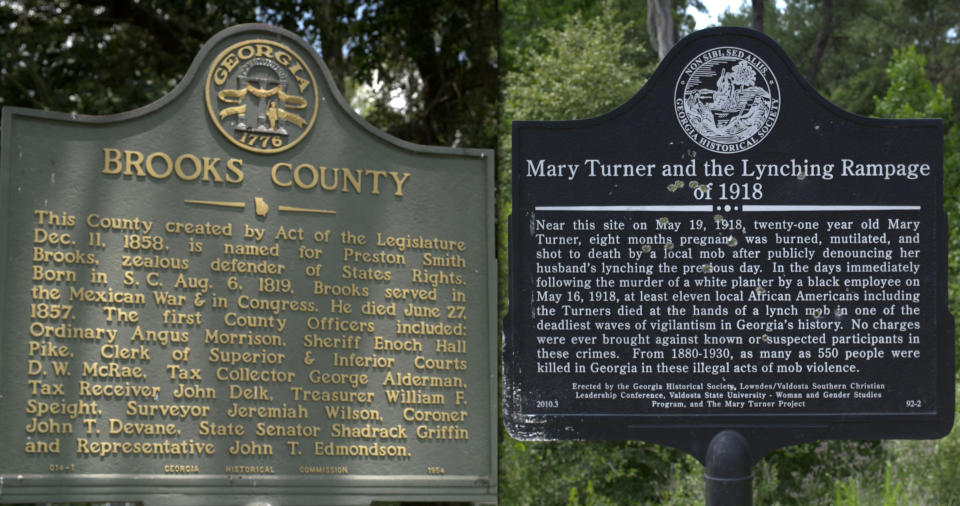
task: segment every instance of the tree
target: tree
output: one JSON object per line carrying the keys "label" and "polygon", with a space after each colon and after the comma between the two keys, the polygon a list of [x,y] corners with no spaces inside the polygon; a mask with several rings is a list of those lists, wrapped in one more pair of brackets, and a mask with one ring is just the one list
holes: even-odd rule
{"label": "tree", "polygon": [[503,102],[500,128],[498,160],[498,209],[501,217],[498,234],[498,254],[500,268],[501,320],[506,311],[507,247],[505,218],[510,215],[510,141],[511,123],[514,119],[533,120],[557,120],[590,117],[609,110],[623,102],[639,90],[646,76],[652,73],[655,60],[642,67],[637,63],[635,49],[626,43],[626,34],[630,33],[633,24],[618,20],[626,18],[608,0],[592,19],[575,12],[558,27],[545,27],[527,36],[533,40],[519,49],[506,49],[508,53],[518,51],[522,53],[513,56],[514,67],[503,75]]}
{"label": "tree", "polygon": [[359,0],[318,0],[314,2],[303,2],[299,0],[261,0],[260,5],[261,21],[277,25],[304,36],[308,40],[315,41],[322,57],[340,91],[344,93],[347,89],[346,83],[349,69],[343,49],[350,39],[355,11],[364,4]]}
{"label": "tree", "polygon": [[[876,104],[876,115],[889,118],[941,118],[944,123],[944,184],[945,208],[951,229],[948,258],[948,268],[951,308],[955,315],[960,308],[960,148],[960,134],[951,99],[947,97],[942,85],[935,85],[925,76],[926,58],[917,52],[914,45],[895,50],[890,63],[885,70],[890,84],[883,97],[874,97]],[[960,340],[958,340],[956,356],[960,357]],[[956,326],[956,335],[960,338],[960,326]]]}
{"label": "tree", "polygon": [[744,61],[741,61],[735,65],[732,70],[732,80],[733,84],[740,85],[740,90],[755,85],[757,76],[755,72],[748,63]]}
{"label": "tree", "polygon": [[675,25],[670,7],[670,0],[647,0],[647,26],[650,37],[651,43],[656,49],[660,60],[662,60],[677,41],[677,29]]}
{"label": "tree", "polygon": [[170,0],[36,0],[32,2],[0,2],[0,46],[5,64],[0,77],[0,105],[14,105],[91,114],[106,114],[133,109],[161,97],[179,81],[202,44],[221,29],[238,23],[261,21],[287,27],[319,48],[339,88],[348,91],[381,81],[386,92],[398,90],[406,97],[407,107],[399,110],[388,107],[389,96],[376,95],[368,117],[375,125],[405,140],[429,144],[493,146],[496,135],[497,62],[495,0],[462,1],[436,0],[414,4],[397,0],[231,0],[181,2]]}
{"label": "tree", "polygon": [[[558,27],[543,28],[530,35],[542,41],[536,48],[530,47],[516,58],[515,69],[504,74],[503,109],[498,177],[501,182],[498,198],[499,215],[504,218],[510,214],[510,124],[513,119],[554,120],[584,118],[603,113],[621,104],[637,92],[653,68],[651,64],[641,67],[633,57],[636,52],[625,41],[633,26],[610,2],[605,2],[598,16],[589,18],[578,13],[572,15]],[[659,501],[668,490],[675,470],[687,471],[697,465],[677,451],[638,442],[520,442],[503,434],[500,446],[501,462],[500,496],[502,504],[628,504]],[[502,220],[498,230],[498,255],[501,260],[501,280],[506,281],[506,227]],[[501,317],[506,308],[506,282],[501,282]]]}
{"label": "tree", "polygon": [[807,73],[807,78],[813,87],[817,87],[821,65],[821,61],[827,45],[833,33],[833,5],[832,0],[823,0],[821,23],[814,41],[810,58],[809,69]]}
{"label": "tree", "polygon": [[[955,63],[960,57],[960,45],[957,35],[960,30],[960,4],[949,0],[851,0],[840,2],[829,0],[785,0],[782,10],[768,4],[764,10],[765,32],[780,44],[805,75],[808,81],[830,100],[853,112],[865,115],[872,114],[875,106],[873,97],[884,93],[890,83],[884,70],[895,49],[911,44],[916,45],[917,51],[927,56],[926,73],[932,82],[944,85],[945,94],[952,99],[955,114],[960,113],[960,71]],[[720,24],[730,26],[749,26],[752,16],[750,9],[721,15]]]}
{"label": "tree", "polygon": [[751,27],[756,30],[762,32],[764,31],[764,10],[765,0],[752,0],[752,14]]}
{"label": "tree", "polygon": [[0,49],[4,63],[0,78],[0,104],[95,114],[107,114],[131,109],[157,99],[172,88],[181,78],[199,47],[217,31],[233,24],[255,20],[254,4],[242,0],[227,6],[201,2],[182,3],[162,0],[98,2],[91,0],[76,2],[49,0],[29,2],[0,2]]}
{"label": "tree", "polygon": [[375,123],[382,122],[388,132],[413,141],[428,144],[479,146],[494,146],[496,137],[496,104],[498,92],[497,43],[497,13],[495,0],[477,0],[470,2],[451,0],[432,0],[414,3],[401,0],[381,0],[364,9],[357,23],[357,30],[366,36],[357,37],[350,49],[350,60],[354,67],[354,79],[370,83],[374,77],[385,81],[389,90],[395,82],[406,99],[409,108],[401,113],[391,110],[383,97],[376,103],[370,117]]}
{"label": "tree", "polygon": [[[495,145],[498,76],[497,59],[497,16],[495,0],[474,0],[468,3],[449,0],[425,0],[417,3],[398,0],[324,0],[317,2],[303,2],[299,0],[261,0],[271,7],[264,10],[264,19],[303,34],[310,40],[319,42],[322,54],[341,90],[350,91],[364,85],[374,90],[364,111],[366,118],[393,135],[416,143],[487,147]],[[390,103],[400,95],[407,107],[397,108]]]}

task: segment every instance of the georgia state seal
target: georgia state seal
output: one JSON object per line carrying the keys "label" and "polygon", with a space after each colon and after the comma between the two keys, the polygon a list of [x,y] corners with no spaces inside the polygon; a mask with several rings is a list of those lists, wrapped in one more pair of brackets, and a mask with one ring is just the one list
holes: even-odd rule
{"label": "georgia state seal", "polygon": [[220,132],[232,143],[246,150],[261,153],[277,153],[291,148],[304,138],[316,120],[318,95],[316,82],[306,63],[298,54],[283,44],[268,40],[250,40],[235,44],[223,51],[213,62],[208,73],[205,88],[205,99],[209,116]]}
{"label": "georgia state seal", "polygon": [[683,70],[677,82],[675,93],[675,113],[681,128],[696,143],[707,150],[717,153],[737,153],[745,151],[760,143],[773,129],[780,111],[780,92],[778,83],[769,66],[755,54],[737,47],[719,47],[704,52],[690,61]]}

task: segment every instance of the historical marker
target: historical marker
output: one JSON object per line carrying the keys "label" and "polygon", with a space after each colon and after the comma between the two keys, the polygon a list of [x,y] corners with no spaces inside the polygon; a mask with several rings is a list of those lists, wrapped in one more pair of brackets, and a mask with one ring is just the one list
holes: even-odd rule
{"label": "historical marker", "polygon": [[157,504],[367,504],[373,500],[439,500],[496,501],[496,363],[492,151],[416,146],[379,133],[350,110],[312,48],[288,31],[250,24],[221,32],[202,49],[180,87],[155,104],[122,115],[90,117],[12,108],[3,109],[0,307],[0,427],[5,428],[0,449],[1,502],[129,500]]}
{"label": "historical marker", "polygon": [[942,204],[942,128],[939,120],[880,120],[851,115],[828,103],[807,84],[779,46],[758,32],[727,28],[702,31],[680,41],[639,94],[617,109],[598,118],[559,122],[513,122],[513,209],[510,240],[510,313],[505,326],[505,422],[512,436],[523,439],[640,439],[679,447],[704,461],[709,442],[724,429],[734,429],[744,437],[754,460],[780,446],[824,438],[930,438],[947,434],[953,417],[953,323],[947,309],[946,245],[947,229]]}

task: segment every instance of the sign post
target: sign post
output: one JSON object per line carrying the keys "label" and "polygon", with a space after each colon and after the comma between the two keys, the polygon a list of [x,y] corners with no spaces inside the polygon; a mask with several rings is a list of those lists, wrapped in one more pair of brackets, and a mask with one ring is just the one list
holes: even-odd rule
{"label": "sign post", "polygon": [[496,501],[497,480],[495,299],[492,151],[418,146],[389,137],[363,121],[349,108],[313,49],[290,32],[263,25],[243,25],[219,33],[201,51],[181,84],[160,102],[120,115],[90,117],[15,108],[3,108],[0,243],[0,426],[0,502],[139,501],[149,504],[367,504],[375,500]]}
{"label": "sign post", "polygon": [[750,465],[778,447],[820,439],[933,438],[947,434],[953,417],[953,323],[947,310],[946,225],[942,204],[942,128],[939,120],[881,120],[854,116],[828,103],[806,84],[782,50],[766,36],[746,29],[722,28],[699,31],[677,44],[639,94],[620,107],[598,118],[558,122],[515,121],[513,125],[513,208],[510,237],[510,312],[504,326],[504,420],[510,434],[519,439],[638,439],[678,447],[707,465],[709,499],[748,477]]}

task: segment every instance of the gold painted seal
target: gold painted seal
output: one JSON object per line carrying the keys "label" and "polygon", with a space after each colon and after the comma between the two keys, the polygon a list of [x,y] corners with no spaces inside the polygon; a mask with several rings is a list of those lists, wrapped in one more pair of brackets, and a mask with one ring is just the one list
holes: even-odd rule
{"label": "gold painted seal", "polygon": [[302,140],[316,121],[318,96],[317,84],[305,61],[289,47],[276,41],[264,40],[249,40],[232,45],[219,54],[211,66],[206,79],[205,100],[209,116],[220,132],[232,143],[246,150],[259,153],[279,153],[292,147]]}

